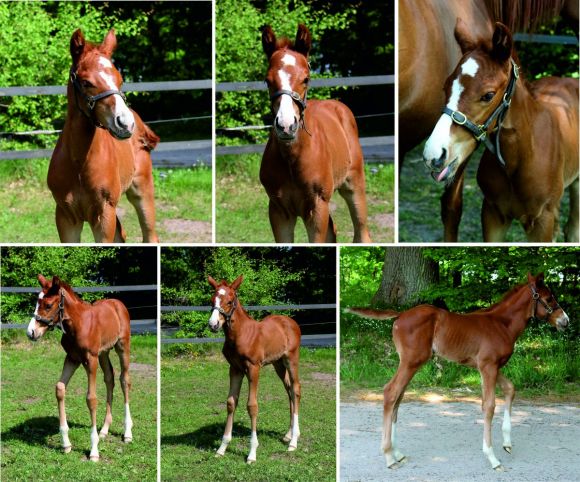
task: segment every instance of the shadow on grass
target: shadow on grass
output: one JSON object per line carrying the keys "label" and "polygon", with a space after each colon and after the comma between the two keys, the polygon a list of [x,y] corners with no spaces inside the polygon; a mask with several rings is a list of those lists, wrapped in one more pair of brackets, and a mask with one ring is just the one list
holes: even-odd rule
{"label": "shadow on grass", "polygon": [[[25,443],[29,445],[46,446],[52,446],[49,441],[49,437],[59,434],[59,418],[52,416],[46,417],[33,417],[1,433],[3,443],[13,440],[17,440]],[[87,428],[83,425],[69,422],[69,428]],[[57,447],[60,449],[60,445]]]}
{"label": "shadow on grass", "polygon": [[[200,428],[192,432],[172,435],[161,435],[161,445],[171,446],[172,445],[186,445],[193,446],[199,449],[209,451],[214,451],[218,449],[220,445],[225,425],[225,421],[222,423],[214,423]],[[250,428],[235,422],[234,421],[232,436],[233,439],[238,438],[247,439],[249,449],[249,441],[251,434]],[[268,437],[272,439],[278,439],[282,445],[285,445],[283,438],[285,434],[277,431],[267,430],[260,430],[259,419],[258,417],[258,437]]]}

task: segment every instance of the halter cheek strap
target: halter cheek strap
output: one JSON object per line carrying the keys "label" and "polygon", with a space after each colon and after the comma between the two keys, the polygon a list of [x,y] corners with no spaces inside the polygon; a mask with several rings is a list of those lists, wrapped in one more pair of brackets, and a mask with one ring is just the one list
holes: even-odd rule
{"label": "halter cheek strap", "polygon": [[[539,293],[538,293],[533,285],[529,285],[530,290],[532,294],[532,299],[534,302],[534,310],[532,318],[536,319],[540,321],[547,321],[549,317],[555,310],[561,308],[557,302],[556,304],[556,308],[551,307],[541,298]],[[546,311],[546,316],[541,319],[536,317],[538,302],[542,305]]]}
{"label": "halter cheek strap", "polygon": [[[70,74],[70,78],[75,90],[75,100],[77,107],[93,124],[96,127],[106,129],[103,125],[94,118],[93,113],[96,103],[100,100],[113,95],[118,95],[127,103],[126,97],[124,93],[118,90],[109,89],[99,93],[94,96],[90,96],[86,94],[78,78],[77,72],[71,67]],[[78,101],[77,93],[81,95],[85,100],[89,111],[88,115],[84,110],[80,108]]]}
{"label": "halter cheek strap", "polygon": [[[472,133],[478,143],[483,142],[488,150],[495,154],[502,166],[505,167],[506,165],[501,153],[499,140],[501,127],[515,91],[517,81],[519,77],[519,67],[511,57],[510,59],[512,67],[509,82],[501,102],[483,124],[476,124],[468,119],[466,115],[459,111],[450,109],[446,105],[443,109],[443,113],[449,115],[455,124],[462,126]],[[496,133],[493,143],[488,134],[489,128],[497,117],[496,127],[492,132]]]}
{"label": "halter cheek strap", "polygon": [[231,325],[231,319],[236,309],[238,304],[238,300],[236,295],[232,304],[232,308],[229,312],[229,313],[224,310],[220,307],[213,305],[212,310],[216,310],[221,314],[223,315],[226,322],[226,325]]}
{"label": "halter cheek strap", "polygon": [[273,93],[270,97],[271,102],[272,102],[283,95],[287,95],[298,105],[300,113],[300,123],[302,128],[310,135],[311,135],[307,129],[305,123],[304,116],[304,112],[307,106],[307,96],[308,90],[305,91],[303,100],[298,92],[282,89]]}

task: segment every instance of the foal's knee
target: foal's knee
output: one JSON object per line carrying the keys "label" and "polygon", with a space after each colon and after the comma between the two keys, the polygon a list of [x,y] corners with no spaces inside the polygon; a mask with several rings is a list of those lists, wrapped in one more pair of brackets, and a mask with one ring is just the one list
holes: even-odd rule
{"label": "foal's knee", "polygon": [[393,407],[397,400],[397,395],[392,388],[390,383],[389,383],[384,386],[383,395],[384,408],[385,410],[389,409]]}
{"label": "foal's knee", "polygon": [[96,410],[97,406],[97,397],[94,395],[87,395],[86,400],[89,410]]}
{"label": "foal's knee", "polygon": [[236,410],[238,402],[238,399],[235,397],[233,396],[229,396],[227,400],[227,409],[228,413],[232,413]]}
{"label": "foal's knee", "polygon": [[482,410],[485,415],[489,417],[492,417],[494,413],[495,409],[495,400],[487,400],[482,402]]}
{"label": "foal's knee", "polygon": [[59,381],[56,385],[55,388],[55,392],[57,400],[60,401],[64,400],[66,392],[66,386],[63,382]]}
{"label": "foal's knee", "polygon": [[250,417],[254,417],[257,416],[258,412],[258,404],[256,403],[250,404],[250,402],[247,406],[247,410]]}

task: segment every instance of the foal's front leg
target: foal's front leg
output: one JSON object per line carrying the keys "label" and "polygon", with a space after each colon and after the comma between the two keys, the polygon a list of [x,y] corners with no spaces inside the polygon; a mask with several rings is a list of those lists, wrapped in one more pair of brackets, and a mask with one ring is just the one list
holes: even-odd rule
{"label": "foal's front leg", "polygon": [[484,454],[490,463],[493,469],[500,471],[504,470],[502,465],[495,456],[492,445],[492,423],[495,407],[495,387],[498,375],[498,370],[496,365],[480,367],[480,371],[482,378],[482,409],[484,417],[484,428],[483,445],[482,449]]}
{"label": "foal's front leg", "polygon": [[59,382],[57,382],[55,389],[59,412],[59,430],[61,435],[63,451],[68,454],[71,451],[72,447],[68,434],[69,430],[66,417],[65,406],[65,402],[66,388],[70,379],[80,364],[70,359],[67,354],[64,364],[61,376]]}
{"label": "foal's front leg", "polygon": [[91,420],[91,449],[89,457],[91,461],[96,462],[99,460],[99,450],[98,452],[99,435],[97,429],[97,407],[96,384],[96,379],[98,364],[98,357],[89,354],[85,364],[88,380],[87,403],[90,412]]}
{"label": "foal's front leg", "polygon": [[232,434],[234,414],[238,404],[239,395],[243,378],[243,373],[236,369],[230,366],[229,377],[230,375],[230,387],[227,402],[227,419],[222,442],[216,453],[216,457],[223,456],[232,438]]}
{"label": "foal's front leg", "polygon": [[250,451],[247,459],[247,463],[250,464],[256,461],[256,451],[259,445],[257,434],[257,416],[258,412],[257,393],[260,366],[250,365],[248,370],[249,392],[247,408],[251,421],[251,430]]}

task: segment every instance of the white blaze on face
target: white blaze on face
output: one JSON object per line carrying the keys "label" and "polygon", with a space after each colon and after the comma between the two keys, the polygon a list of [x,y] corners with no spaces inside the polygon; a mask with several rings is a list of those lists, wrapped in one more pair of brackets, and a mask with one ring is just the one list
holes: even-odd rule
{"label": "white blaze on face", "polygon": [[[126,104],[122,97],[118,95],[113,95],[115,106],[113,110],[113,122],[116,128],[127,129],[131,131],[133,130],[135,122],[133,114]],[[99,75],[106,85],[108,90],[113,90],[117,91],[121,89],[115,82],[113,74],[110,71],[114,68],[112,63],[108,58],[101,56],[98,62],[103,69],[108,69],[108,72],[104,70],[99,72]]]}
{"label": "white blaze on face", "polygon": [[[289,132],[290,127],[295,123],[296,114],[294,108],[294,102],[289,95],[282,95],[280,98],[279,108],[276,116],[278,125],[282,126],[285,132]],[[286,53],[281,60],[283,65],[282,69],[278,71],[278,75],[280,82],[281,90],[293,91],[290,81],[291,79],[291,73],[284,68],[287,66],[292,67],[296,67],[296,57],[290,53]]]}
{"label": "white blaze on face", "polygon": [[[33,316],[30,321],[27,330],[27,336],[32,337],[37,324],[35,317]],[[38,315],[39,303],[38,301],[37,300],[37,302],[34,314],[35,316]],[[44,296],[44,293],[40,292],[38,296],[38,300],[42,300]]]}
{"label": "white blaze on face", "polygon": [[[450,133],[451,127],[453,123],[451,118],[448,114],[443,114],[437,123],[431,135],[427,141],[424,148],[423,157],[428,161],[441,158],[444,148],[449,155],[449,147],[451,142]],[[459,101],[464,88],[460,80],[460,75],[452,83],[451,93],[446,107],[454,111],[458,110]],[[474,77],[480,67],[473,58],[469,58],[461,65],[461,74]]]}

